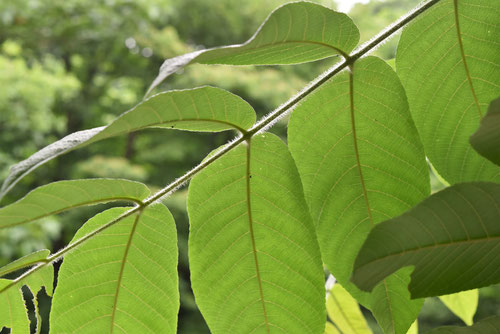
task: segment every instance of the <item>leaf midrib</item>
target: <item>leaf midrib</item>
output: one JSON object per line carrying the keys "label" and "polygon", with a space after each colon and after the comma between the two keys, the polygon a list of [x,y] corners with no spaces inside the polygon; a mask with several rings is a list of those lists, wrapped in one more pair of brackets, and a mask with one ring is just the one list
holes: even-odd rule
{"label": "leaf midrib", "polygon": [[432,248],[453,246],[457,245],[466,244],[470,243],[471,244],[482,242],[488,242],[498,240],[500,240],[500,236],[493,237],[487,237],[453,241],[453,240],[447,242],[437,243],[429,245],[407,249],[403,250],[405,251],[395,252],[387,255],[370,261],[363,264],[358,268],[358,270],[364,267],[375,263],[381,261],[394,257],[402,256],[408,253],[415,252]]}
{"label": "leaf midrib", "polygon": [[126,244],[123,257],[121,263],[120,270],[118,275],[117,282],[112,309],[110,325],[110,334],[113,334],[114,327],[119,294],[121,286],[121,282],[123,277],[124,270],[128,255],[137,226],[142,213],[140,210],[135,219]]}
{"label": "leaf midrib", "polygon": [[254,235],[251,202],[250,176],[251,174],[251,138],[247,140],[246,151],[246,170],[245,174],[246,184],[246,192],[247,206],[249,225],[250,236],[252,245],[252,249],[256,270],[256,275],[258,282],[260,299],[262,304],[265,326],[266,324],[266,332],[269,334],[270,332],[269,323],[265,304],[261,278],[258,260],[256,244]]}
{"label": "leaf midrib", "polygon": [[482,114],[477,96],[473,85],[472,80],[466,59],[460,27],[459,21],[458,4],[458,0],[453,0],[454,10],[454,17],[460,53],[466,76],[471,92],[473,96],[474,102],[478,110],[479,116],[481,119]]}

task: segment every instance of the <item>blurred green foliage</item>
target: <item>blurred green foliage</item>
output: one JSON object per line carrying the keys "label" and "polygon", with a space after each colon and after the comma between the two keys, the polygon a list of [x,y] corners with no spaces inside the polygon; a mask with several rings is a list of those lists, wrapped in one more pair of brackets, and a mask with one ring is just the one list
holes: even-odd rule
{"label": "blurred green foliage", "polygon": [[[79,0],[16,0],[0,2],[0,181],[5,178],[9,166],[27,157],[48,144],[72,132],[105,124],[140,101],[164,59],[202,48],[243,42],[249,38],[269,13],[287,0],[220,0],[214,1],[192,0],[108,0],[99,1]],[[147,183],[153,190],[158,189],[190,169],[213,149],[233,138],[234,133],[205,134],[151,129],[119,138],[110,139],[60,157],[38,169],[19,183],[0,205],[6,205],[22,197],[29,189],[58,180],[93,177],[111,177],[126,178]],[[286,67],[240,67],[195,65],[170,78],[158,90],[189,88],[204,85],[218,86],[241,96],[249,102],[261,116],[278,106],[339,58],[332,58],[318,62]],[[0,266],[34,250],[48,248],[54,251],[64,246],[83,222],[97,212],[96,207],[75,211],[26,226],[14,228],[0,234]],[[181,298],[179,333],[208,333],[208,329],[197,309],[190,289],[187,250],[188,221],[185,209],[186,191],[180,190],[165,201],[176,219],[179,237],[180,259],[179,267]],[[361,30],[362,40],[366,40],[417,4],[418,0],[387,0],[355,5],[350,14]],[[424,329],[458,321],[436,300],[429,300],[420,318]],[[482,289],[477,319],[498,312],[498,287]],[[377,50],[376,54],[386,59],[394,58],[397,36]],[[50,301],[46,297],[40,301],[42,315],[47,319]],[[286,132],[286,119],[271,130],[283,137]],[[331,0],[317,0],[322,4],[333,8],[337,5]],[[432,178],[435,189],[442,187],[437,178]],[[48,320],[41,328],[46,334]]]}

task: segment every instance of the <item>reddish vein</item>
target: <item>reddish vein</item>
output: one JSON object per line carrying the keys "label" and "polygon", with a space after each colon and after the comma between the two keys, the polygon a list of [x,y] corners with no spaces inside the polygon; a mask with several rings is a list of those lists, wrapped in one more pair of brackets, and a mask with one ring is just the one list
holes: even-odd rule
{"label": "reddish vein", "polygon": [[350,69],[349,74],[349,88],[350,106],[351,120],[353,139],[354,148],[357,165],[358,170],[361,184],[363,192],[363,195],[367,209],[369,217],[370,223],[373,227],[373,220],[370,205],[368,199],[367,192],[361,167],[358,147],[357,140],[355,120],[354,107],[354,103],[353,72],[354,70],[352,65],[348,68]]}
{"label": "reddish vein", "polygon": [[459,21],[458,6],[458,0],[454,0],[454,7],[455,23],[457,34],[458,41],[462,59],[467,79],[473,96],[474,101],[478,110],[479,116],[481,119],[482,114],[477,96],[473,85],[472,80],[466,59],[462,38]]}
{"label": "reddish vein", "polygon": [[264,317],[266,328],[266,332],[269,334],[270,332],[269,325],[265,303],[259,266],[257,252],[253,227],[253,223],[251,205],[250,177],[251,173],[250,167],[251,149],[251,141],[249,138],[247,141],[246,172],[246,187],[247,207],[249,223],[249,228],[253,251],[254,260],[256,269],[256,274],[258,282],[259,288],[260,297],[262,305]]}
{"label": "reddish vein", "polygon": [[110,334],[112,334],[114,329],[115,319],[117,307],[118,298],[121,286],[121,283],[124,271],[125,265],[131,245],[133,237],[141,215],[142,211],[139,211],[134,221],[126,246],[124,254],[122,260],[115,293],[112,311],[110,327]]}

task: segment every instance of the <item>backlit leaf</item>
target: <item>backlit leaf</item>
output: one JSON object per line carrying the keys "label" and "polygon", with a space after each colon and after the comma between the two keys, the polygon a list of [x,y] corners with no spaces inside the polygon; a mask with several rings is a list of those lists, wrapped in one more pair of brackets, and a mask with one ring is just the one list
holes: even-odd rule
{"label": "backlit leaf", "polygon": [[101,140],[147,128],[164,128],[197,131],[215,132],[232,129],[239,130],[246,130],[254,124],[256,116],[251,106],[239,97],[222,89],[207,86],[188,90],[171,91],[155,95],[123,114],[106,127],[101,127],[77,132],[62,139],[37,152],[27,159],[13,166],[8,177],[4,182],[0,194],[0,199],[24,176],[42,164],[60,155],[95,142]]}
{"label": "backlit leaf", "polygon": [[338,330],[332,323],[328,322],[327,321],[325,328],[325,334],[340,334],[340,332]]}
{"label": "backlit leaf", "polygon": [[4,266],[0,268],[0,277],[17,270],[31,266],[35,264],[42,263],[47,257],[51,252],[48,250],[41,250],[27,255]]}
{"label": "backlit leaf", "polygon": [[[66,256],[60,269],[57,288],[54,295],[50,319],[51,333],[71,333],[75,332],[94,333],[176,333],[179,304],[177,265],[177,239],[174,221],[168,209],[161,204],[155,204],[143,210],[141,214],[128,217],[97,235]],[[128,208],[114,208],[101,213],[90,220],[76,233],[74,241],[91,232],[125,212]]]}
{"label": "backlit leaf", "polygon": [[244,333],[259,332],[314,333],[323,334],[325,326],[325,301],[324,274],[314,229],[303,195],[299,177],[293,160],[284,143],[274,135],[264,134],[253,137],[249,145],[241,144],[203,170],[191,181],[188,197],[188,211],[190,220],[189,253],[192,286],[197,303],[212,333]]}
{"label": "backlit leaf", "polygon": [[500,47],[498,42],[500,38],[500,2],[488,0],[442,0],[416,19],[404,29],[398,47],[396,61],[397,71],[407,92],[411,111],[425,148],[426,154],[441,176],[451,184],[467,181],[500,181],[500,168],[476,153],[469,144],[469,137],[478,128],[480,119],[485,114],[487,106],[492,100],[500,95]]}
{"label": "backlit leaf", "polygon": [[477,308],[479,294],[477,289],[472,290],[464,291],[453,294],[441,296],[439,297],[442,302],[457,316],[464,321],[464,323],[470,326],[473,322],[473,318]]}
{"label": "backlit leaf", "polygon": [[342,286],[361,303],[372,310],[379,323],[386,333],[405,333],[417,316],[423,301],[410,301],[405,281],[410,279],[401,271],[378,286],[372,295],[360,292],[349,280],[355,258],[365,238],[374,224],[395,216],[410,208],[429,194],[429,178],[423,150],[409,112],[404,90],[392,68],[376,57],[366,57],[354,63],[352,87],[349,72],[344,72],[327,82],[293,111],[289,125],[289,145],[302,179],[305,195],[315,222],[323,258],[329,269]]}
{"label": "backlit leaf", "polygon": [[327,307],[327,312],[330,319],[343,334],[370,334],[372,333],[368,326],[356,300],[338,283],[333,286],[328,295],[326,307]]}
{"label": "backlit leaf", "polygon": [[339,54],[348,54],[357,44],[359,40],[359,31],[353,22],[348,16],[317,4],[306,2],[296,2],[283,5],[271,13],[254,35],[246,42],[242,44],[197,51],[166,60],[160,69],[159,74],[150,87],[148,93],[157,86],[167,77],[181,68],[191,63],[245,65],[261,65],[294,64],[317,60]]}
{"label": "backlit leaf", "polygon": [[399,268],[407,266],[414,266],[409,289],[413,298],[442,295],[485,286],[500,282],[500,258],[497,253],[500,242],[500,184],[481,182],[456,184],[436,193],[402,215],[378,225],[371,231],[357,258],[352,279],[361,289],[370,290],[381,280]]}
{"label": "backlit leaf", "polygon": [[492,101],[485,116],[481,121],[479,129],[471,136],[470,141],[475,150],[488,159],[498,165],[500,165],[500,98]]}
{"label": "backlit leaf", "polygon": [[127,180],[115,179],[88,179],[82,180],[60,181],[36,188],[21,199],[14,203],[0,209],[0,229],[10,227],[29,222],[51,215],[80,206],[91,205],[113,201],[129,201],[138,203],[149,195],[149,189],[141,183]]}

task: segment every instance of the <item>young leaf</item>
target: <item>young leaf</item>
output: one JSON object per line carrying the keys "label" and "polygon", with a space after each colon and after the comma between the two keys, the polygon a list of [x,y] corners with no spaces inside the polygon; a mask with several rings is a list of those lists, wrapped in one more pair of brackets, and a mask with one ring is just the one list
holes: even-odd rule
{"label": "young leaf", "polygon": [[289,145],[303,182],[305,195],[315,222],[324,261],[335,277],[359,302],[372,310],[378,321],[386,332],[405,333],[418,314],[423,301],[410,301],[408,291],[402,281],[410,280],[401,273],[380,285],[372,296],[361,292],[348,280],[355,258],[366,236],[374,224],[402,213],[424,198],[429,192],[429,178],[423,150],[409,112],[404,90],[393,70],[379,58],[367,57],[356,62],[351,73],[344,72],[327,82],[293,111],[289,125]]}
{"label": "young leaf", "polygon": [[449,309],[469,326],[473,324],[473,318],[477,308],[478,302],[478,296],[479,294],[477,289],[472,290],[464,291],[449,295],[439,296],[440,299],[447,307]]}
{"label": "young leaf", "polygon": [[[33,274],[18,281],[14,281],[5,279],[0,279],[0,328],[3,326],[10,328],[12,334],[20,334],[29,333],[30,322],[27,315],[27,310],[23,298],[23,294],[21,290],[22,286],[27,286],[34,296],[33,302],[37,305],[36,298],[38,292],[44,287],[48,296],[52,296],[54,275],[53,269],[52,265],[48,265]],[[36,258],[37,253],[41,259],[42,253],[48,255],[47,251],[40,251],[31,256],[27,256],[32,259]],[[24,262],[24,257],[14,262],[18,265]],[[38,328],[41,324],[37,323]]]}
{"label": "young leaf", "polygon": [[494,316],[482,320],[469,327],[448,326],[442,327],[437,328],[426,333],[428,334],[467,334],[490,333],[500,333],[500,316]]}
{"label": "young leaf", "polygon": [[242,44],[197,51],[166,60],[161,67],[158,75],[147,92],[149,93],[167,77],[181,68],[191,63],[214,64],[249,65],[297,64],[321,59],[338,54],[347,55],[357,44],[359,40],[359,31],[351,19],[346,15],[332,10],[317,4],[306,2],[296,2],[283,5],[271,13],[254,35],[246,42]]}
{"label": "young leaf", "polygon": [[500,181],[500,168],[477,154],[468,143],[470,135],[476,130],[488,104],[500,94],[498,79],[500,75],[500,54],[498,44],[500,37],[500,26],[497,21],[500,14],[500,2],[487,0],[444,0],[435,5],[404,29],[398,47],[396,61],[397,71],[407,92],[411,111],[425,148],[426,154],[437,171],[451,184],[467,181]]}
{"label": "young leaf", "polygon": [[24,197],[16,202],[0,209],[0,229],[6,228],[36,220],[43,217],[59,213],[66,210],[81,206],[90,205],[112,201],[130,201],[139,203],[149,195],[149,189],[141,183],[126,180],[116,179],[88,179],[82,180],[60,181],[36,188]]}
{"label": "young leaf", "polygon": [[[154,204],[138,214],[128,217],[92,238],[65,257],[59,273],[58,284],[53,300],[50,323],[52,333],[71,333],[79,331],[89,333],[176,333],[179,302],[177,267],[177,244],[175,224],[169,210],[161,204]],[[125,212],[128,208],[113,208],[102,213],[89,220],[76,234],[73,240],[77,240]]]}
{"label": "young leaf", "polygon": [[500,97],[490,103],[488,110],[485,116],[481,121],[479,129],[470,137],[470,143],[477,152],[491,161],[500,166]]}
{"label": "young leaf", "polygon": [[338,283],[332,287],[328,296],[326,305],[328,316],[341,332],[345,334],[370,334],[372,333],[367,324],[365,319],[362,314],[357,301]]}
{"label": "young leaf", "polygon": [[359,287],[364,290],[371,290],[379,281],[399,268],[407,266],[414,266],[409,289],[413,298],[441,295],[481,287],[500,282],[500,258],[497,251],[500,241],[500,184],[481,182],[454,185],[434,194],[403,215],[377,225],[370,233],[356,260],[352,280]]}
{"label": "young leaf", "polygon": [[188,211],[190,220],[189,253],[192,285],[197,304],[213,333],[253,332],[323,333],[325,325],[325,300],[324,277],[320,254],[313,225],[303,195],[299,177],[293,160],[284,143],[274,135],[264,134],[253,137],[247,145],[241,144],[206,168],[191,181],[188,197]]}
{"label": "young leaf", "polygon": [[154,127],[195,131],[215,132],[233,129],[243,132],[254,124],[256,117],[255,113],[250,105],[239,97],[222,89],[207,86],[188,90],[172,91],[158,94],[146,100],[122,115],[106,127],[101,127],[78,132],[68,136],[46,147],[25,160],[12,167],[9,175],[3,184],[0,193],[0,199],[25,175],[42,164],[60,155],[100,140],[146,128]]}

